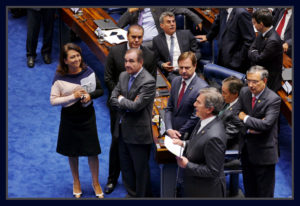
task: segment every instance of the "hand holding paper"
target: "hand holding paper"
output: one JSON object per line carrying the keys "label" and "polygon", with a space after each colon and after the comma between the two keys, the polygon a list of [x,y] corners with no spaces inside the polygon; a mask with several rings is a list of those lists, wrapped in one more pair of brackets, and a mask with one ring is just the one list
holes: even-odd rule
{"label": "hand holding paper", "polygon": [[170,137],[166,135],[165,137],[164,144],[169,151],[175,155],[179,157],[181,157],[184,149],[183,147],[173,143],[173,141]]}

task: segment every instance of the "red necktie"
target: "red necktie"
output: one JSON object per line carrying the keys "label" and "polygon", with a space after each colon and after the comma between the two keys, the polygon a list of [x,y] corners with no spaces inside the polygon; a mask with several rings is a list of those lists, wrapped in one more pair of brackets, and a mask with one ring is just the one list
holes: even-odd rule
{"label": "red necktie", "polygon": [[280,37],[281,35],[281,33],[284,26],[287,13],[287,10],[285,10],[283,17],[280,22],[278,28],[277,26],[277,30],[276,30]]}
{"label": "red necktie", "polygon": [[178,108],[179,106],[181,101],[184,94],[185,89],[186,85],[186,82],[184,81],[182,81],[182,87],[179,94],[177,105]]}
{"label": "red necktie", "polygon": [[256,101],[256,97],[254,95],[252,98],[252,109],[253,109]]}

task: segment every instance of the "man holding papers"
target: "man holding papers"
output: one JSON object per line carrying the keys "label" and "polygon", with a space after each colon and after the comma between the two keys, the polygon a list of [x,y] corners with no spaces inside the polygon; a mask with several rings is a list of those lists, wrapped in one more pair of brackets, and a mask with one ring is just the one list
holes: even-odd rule
{"label": "man holding papers", "polygon": [[225,197],[226,189],[225,175],[223,170],[224,164],[224,159],[226,147],[226,139],[224,126],[221,119],[220,121],[217,116],[223,105],[223,99],[221,94],[214,88],[205,88],[200,90],[200,94],[194,104],[196,111],[196,115],[201,119],[196,126],[192,133],[189,141],[183,141],[179,139],[174,139],[172,143],[184,146],[184,156],[177,157],[177,164],[184,169],[184,174],[183,178],[184,182],[184,197]]}

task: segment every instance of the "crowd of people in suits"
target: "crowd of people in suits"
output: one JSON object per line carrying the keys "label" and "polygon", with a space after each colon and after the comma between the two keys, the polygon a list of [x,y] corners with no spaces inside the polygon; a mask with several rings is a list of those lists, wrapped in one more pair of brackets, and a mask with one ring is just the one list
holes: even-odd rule
{"label": "crowd of people in suits", "polygon": [[[248,10],[244,8],[222,8],[207,34],[195,36],[188,30],[176,30],[175,12],[190,16],[199,29],[202,29],[202,20],[188,9],[144,8],[130,8],[120,19],[118,26],[124,27],[130,24],[127,35],[128,42],[111,47],[106,61],[104,77],[109,93],[107,103],[110,113],[112,139],[109,157],[109,174],[104,193],[108,194],[113,192],[120,174],[129,197],[151,197],[150,173],[148,162],[153,141],[152,128],[152,112],[155,95],[157,70],[158,67],[171,83],[170,95],[165,113],[166,134],[173,139],[173,143],[182,146],[184,150],[183,156],[176,158],[178,167],[183,171],[182,197],[226,197],[226,185],[223,165],[231,162],[225,160],[225,151],[229,148],[239,150],[246,197],[273,197],[275,184],[275,166],[278,161],[278,120],[281,99],[276,93],[280,86],[283,52],[291,56],[292,40],[291,29],[292,9],[262,9]],[[62,105],[62,112],[57,152],[70,157],[70,165],[74,180],[73,194],[80,198],[81,192],[78,171],[78,156],[88,156],[93,177],[93,186],[96,196],[103,197],[103,193],[97,178],[99,165],[95,156],[101,152],[99,143],[93,139],[92,145],[85,142],[82,137],[87,134],[97,137],[95,130],[94,111],[91,99],[101,96],[103,92],[99,85],[98,80],[82,62],[81,51],[76,46],[67,44],[69,49],[61,53],[59,68],[65,66],[65,71],[56,73],[51,92],[51,104]],[[197,39],[201,42],[210,41],[216,38],[218,45],[218,65],[246,74],[246,83],[235,77],[228,77],[222,83],[222,90],[211,87],[199,73],[198,65],[201,55]],[[76,145],[69,143],[70,137],[75,135],[78,141]],[[87,121],[79,127],[77,116]],[[91,148],[91,154],[81,148]],[[81,131],[76,135],[68,130]]]}

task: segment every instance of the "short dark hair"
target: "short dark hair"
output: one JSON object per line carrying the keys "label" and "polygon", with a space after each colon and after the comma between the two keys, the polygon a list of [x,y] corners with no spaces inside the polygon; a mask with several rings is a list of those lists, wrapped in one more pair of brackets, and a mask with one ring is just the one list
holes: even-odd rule
{"label": "short dark hair", "polygon": [[242,81],[238,78],[234,76],[229,76],[231,77],[228,77],[222,81],[222,84],[227,83],[228,85],[228,89],[231,94],[239,94],[239,93],[241,89],[244,85]]}
{"label": "short dark hair", "polygon": [[73,50],[78,52],[81,56],[81,61],[80,66],[82,69],[86,69],[87,65],[83,62],[82,52],[81,48],[77,45],[73,43],[66,43],[62,48],[60,52],[59,63],[59,64],[56,71],[57,72],[62,75],[63,75],[67,74],[69,69],[68,70],[68,65],[66,65],[64,60],[67,59],[68,55],[68,51]]}
{"label": "short dark hair", "polygon": [[125,55],[129,53],[134,52],[137,54],[137,61],[139,62],[143,61],[143,53],[141,49],[133,48],[129,49],[128,49],[125,54]]}
{"label": "short dark hair", "polygon": [[186,59],[189,58],[191,59],[193,67],[194,65],[195,67],[197,63],[197,59],[195,53],[191,51],[186,51],[188,52],[181,53],[179,57],[178,58],[178,63],[181,61]]}
{"label": "short dark hair", "polygon": [[137,24],[132,24],[134,25],[129,26],[127,35],[129,35],[132,28],[137,28],[143,31],[143,36],[144,34],[144,29],[141,25]]}
{"label": "short dark hair", "polygon": [[270,9],[260,9],[256,10],[253,14],[252,18],[254,18],[255,19],[257,23],[261,23],[262,22],[265,27],[271,27],[273,23],[273,18],[272,13],[268,10]]}

